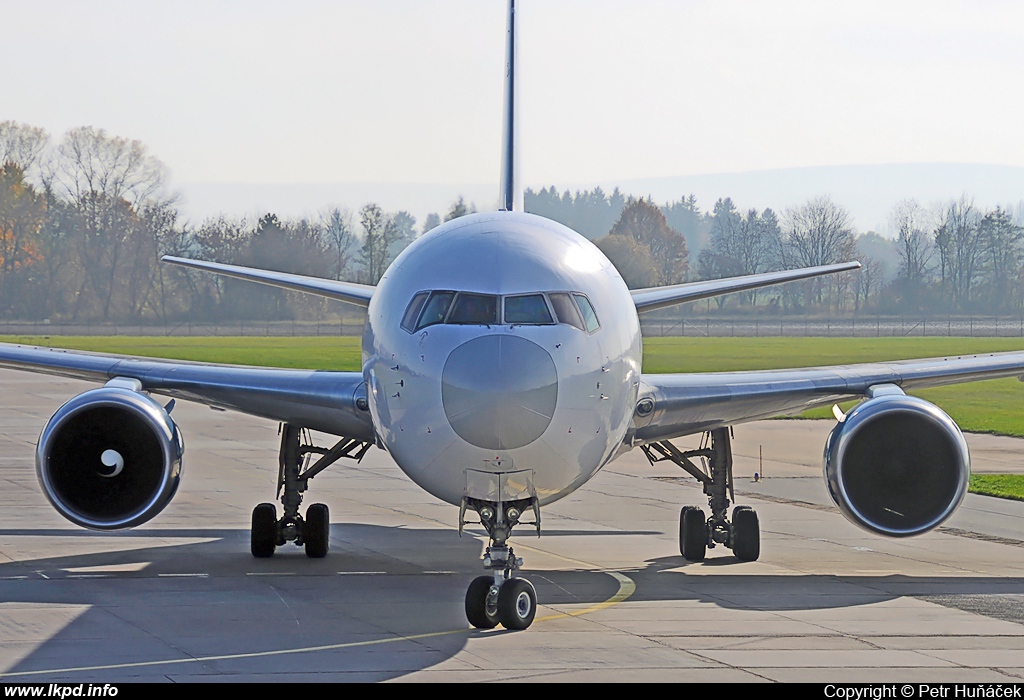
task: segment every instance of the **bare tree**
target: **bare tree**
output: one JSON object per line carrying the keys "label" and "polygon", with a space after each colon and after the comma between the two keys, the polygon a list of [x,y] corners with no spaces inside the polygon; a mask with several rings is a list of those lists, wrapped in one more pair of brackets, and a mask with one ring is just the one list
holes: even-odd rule
{"label": "bare tree", "polygon": [[[828,196],[814,198],[802,206],[788,209],[785,215],[785,230],[784,243],[780,248],[785,266],[802,267],[821,266],[850,260],[854,257],[855,245],[850,215],[844,207],[835,204]],[[845,285],[845,280],[815,278],[809,282],[814,300],[820,305],[823,301],[825,288],[838,290]]]}
{"label": "bare tree", "polygon": [[[774,251],[780,234],[777,218],[772,210],[767,209],[760,215],[754,208],[742,215],[737,212],[730,198],[718,200],[713,210],[710,244],[700,252],[698,259],[698,272],[703,279],[709,279],[754,274],[766,271],[772,264]],[[756,290],[740,295],[741,299],[751,304],[756,303]],[[715,297],[720,307],[725,303],[728,297]]]}
{"label": "bare tree", "polygon": [[10,120],[0,122],[0,166],[9,163],[13,163],[20,167],[23,173],[31,171],[39,164],[41,156],[49,141],[49,134],[43,129]]}
{"label": "bare tree", "polygon": [[933,251],[927,228],[925,211],[913,198],[897,203],[890,214],[890,223],[896,234],[896,246],[900,261],[897,278],[913,284],[923,283],[927,275]]}
{"label": "bare tree", "polygon": [[963,309],[969,304],[973,290],[977,282],[977,271],[981,248],[981,240],[979,233],[980,214],[974,205],[973,200],[964,195],[960,199],[949,202],[940,212],[934,238],[939,253],[941,282],[948,299],[953,306]]}
{"label": "bare tree", "polygon": [[344,276],[352,258],[356,238],[353,228],[351,213],[347,209],[343,210],[337,207],[333,207],[321,215],[321,226],[322,234],[332,256],[332,265],[331,274],[332,278],[341,280]]}
{"label": "bare tree", "polygon": [[390,263],[389,249],[400,234],[393,217],[388,216],[379,205],[371,203],[364,206],[360,211],[360,221],[363,232],[363,244],[360,252],[362,261],[365,267],[365,277],[369,284],[377,284]]}
{"label": "bare tree", "polygon": [[161,161],[148,153],[141,141],[107,135],[106,130],[90,127],[81,127],[68,131],[58,147],[55,168],[56,183],[76,202],[83,202],[93,194],[100,194],[110,199],[124,199],[135,207],[157,194],[164,185],[167,170]]}

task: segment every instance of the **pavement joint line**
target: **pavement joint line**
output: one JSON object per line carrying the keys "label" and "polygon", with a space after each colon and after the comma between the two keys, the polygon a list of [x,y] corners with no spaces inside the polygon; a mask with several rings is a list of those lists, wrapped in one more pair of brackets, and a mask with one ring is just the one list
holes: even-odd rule
{"label": "pavement joint line", "polygon": [[[1024,548],[1024,541],[1016,539],[976,532],[948,526],[938,526],[934,532],[965,538],[1017,547]],[[750,498],[786,505],[791,505],[821,511],[837,512],[836,508],[830,506],[766,494],[749,492],[737,490],[737,493]],[[649,477],[654,480],[672,482],[683,479],[683,477]]]}
{"label": "pavement joint line", "polygon": [[[123,663],[15,672],[0,672],[0,678],[30,677],[48,674],[61,674],[109,670],[142,668],[169,665],[176,665],[279,656],[304,653],[330,651],[378,645],[401,641],[412,641],[473,632],[472,628],[457,629],[408,635],[400,635],[373,640],[254,652]],[[576,617],[606,609],[628,599],[635,590],[635,582],[627,576],[619,572],[605,571],[619,583],[619,590],[608,599],[578,611],[560,613],[535,619],[535,622],[543,622],[566,618]]]}

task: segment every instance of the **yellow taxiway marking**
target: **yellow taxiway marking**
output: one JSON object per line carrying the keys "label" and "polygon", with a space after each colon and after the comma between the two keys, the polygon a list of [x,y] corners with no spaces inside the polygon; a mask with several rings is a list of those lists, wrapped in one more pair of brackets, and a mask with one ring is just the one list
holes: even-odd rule
{"label": "yellow taxiway marking", "polygon": [[[450,630],[409,635],[401,635],[374,640],[255,652],[216,655],[163,660],[132,662],[17,672],[0,672],[0,677],[8,678],[120,669],[132,669],[159,666],[259,658],[315,652],[338,650],[379,645],[401,641],[413,641],[470,632],[472,627]],[[618,604],[630,597],[635,590],[635,582],[627,576],[618,572],[608,571],[604,572],[616,579],[619,585],[617,592],[607,600],[577,611],[559,613],[537,618],[534,622],[545,622],[565,618],[580,616],[599,611]],[[585,563],[559,555],[553,555],[566,560],[589,566]]]}

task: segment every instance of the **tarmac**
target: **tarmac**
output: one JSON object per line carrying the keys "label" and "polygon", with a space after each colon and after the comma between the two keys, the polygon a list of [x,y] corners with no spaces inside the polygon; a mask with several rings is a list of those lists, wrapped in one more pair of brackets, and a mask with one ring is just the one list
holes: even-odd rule
{"label": "tarmac", "polygon": [[[254,504],[274,500],[278,426],[267,421],[179,402],[172,413],[186,440],[183,486],[167,509],[141,528],[111,534],[84,531],[63,520],[48,504],[36,481],[33,450],[41,428],[60,405],[90,384],[4,370],[0,379],[0,682],[593,681],[991,682],[1024,680],[1024,503],[972,495],[941,529],[915,539],[879,538],[848,523],[827,498],[819,464],[829,421],[768,421],[735,427],[737,501],[756,507],[761,522],[761,560],[742,564],[723,548],[710,550],[704,563],[689,563],[678,554],[678,512],[683,504],[707,505],[696,483],[671,464],[650,465],[638,450],[621,457],[573,495],[544,509],[542,537],[523,527],[512,541],[541,602],[537,620],[528,631],[474,630],[465,621],[463,596],[470,581],[481,572],[482,530],[457,534],[457,508],[436,501],[409,481],[382,450],[372,449],[360,463],[341,462],[314,478],[304,503],[324,502],[332,509],[331,553],[314,561],[289,544],[268,560],[249,555],[249,522]],[[1024,440],[968,435],[975,472],[1024,470]]]}

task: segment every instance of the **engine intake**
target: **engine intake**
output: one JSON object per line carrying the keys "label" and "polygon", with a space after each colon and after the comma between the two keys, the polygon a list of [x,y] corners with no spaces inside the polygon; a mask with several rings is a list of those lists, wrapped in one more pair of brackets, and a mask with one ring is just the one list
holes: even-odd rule
{"label": "engine intake", "polygon": [[43,429],[36,451],[37,473],[44,493],[58,512],[74,523],[92,529],[109,530],[133,527],[146,522],[163,510],[176,492],[180,478],[183,447],[179,432],[165,409],[147,395],[128,388],[108,385],[76,396],[58,410]]}
{"label": "engine intake", "polygon": [[970,461],[967,444],[960,429],[948,415],[936,406],[922,399],[905,395],[894,386],[891,392],[876,396],[858,405],[832,431],[826,444],[824,458],[825,479],[832,499],[849,520],[875,533],[895,537],[912,536],[930,531],[946,520],[961,503],[967,491],[970,473]]}

